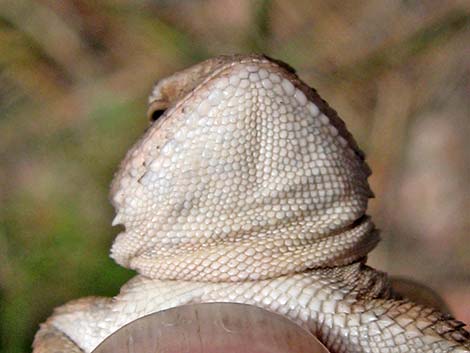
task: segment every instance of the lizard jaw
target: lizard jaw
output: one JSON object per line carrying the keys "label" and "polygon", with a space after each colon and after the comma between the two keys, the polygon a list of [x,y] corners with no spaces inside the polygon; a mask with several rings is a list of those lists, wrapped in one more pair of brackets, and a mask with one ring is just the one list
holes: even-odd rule
{"label": "lizard jaw", "polygon": [[[117,262],[152,278],[212,281],[233,281],[270,278],[310,268],[348,263],[366,255],[379,239],[373,225],[365,215],[368,199],[372,194],[366,181],[370,172],[358,147],[338,116],[314,91],[297,78],[293,72],[276,62],[260,56],[214,58],[204,69],[204,63],[162,81],[151,97],[151,105],[156,109],[168,108],[129,152],[114,180],[112,188],[112,200],[117,210],[117,220],[127,229],[116,238],[110,254]],[[178,92],[173,99],[167,92]]]}

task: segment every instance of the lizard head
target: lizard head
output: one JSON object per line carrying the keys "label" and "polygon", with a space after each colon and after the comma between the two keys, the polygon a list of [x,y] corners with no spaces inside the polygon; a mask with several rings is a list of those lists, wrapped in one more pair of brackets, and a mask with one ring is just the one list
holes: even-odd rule
{"label": "lizard head", "polygon": [[259,55],[218,57],[201,63],[158,82],[149,99],[149,115],[154,121],[145,134],[128,153],[114,179],[111,192],[111,198],[117,212],[114,224],[122,224],[126,229],[116,237],[110,255],[119,263],[151,278],[211,281],[237,281],[270,278],[313,268],[346,264],[364,257],[377,244],[378,236],[371,221],[365,214],[371,193],[367,180],[370,172],[362,153],[336,113],[313,89],[304,84],[286,64]]}

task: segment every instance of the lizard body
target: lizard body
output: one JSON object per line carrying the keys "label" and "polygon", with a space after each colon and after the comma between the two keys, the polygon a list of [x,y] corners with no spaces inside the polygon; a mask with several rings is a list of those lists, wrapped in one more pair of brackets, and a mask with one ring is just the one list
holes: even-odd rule
{"label": "lizard body", "polygon": [[129,151],[113,181],[110,197],[117,211],[114,223],[125,227],[112,246],[111,255],[119,264],[136,270],[140,274],[122,288],[120,294],[113,299],[99,298],[82,299],[63,306],[42,326],[35,339],[35,353],[60,351],[91,352],[101,341],[126,323],[150,313],[183,304],[207,302],[235,302],[255,305],[285,315],[310,330],[334,353],[367,352],[468,352],[470,345],[469,337],[462,324],[435,310],[396,297],[386,275],[365,265],[366,255],[380,239],[371,220],[366,214],[368,200],[372,195],[367,181],[370,171],[359,148],[339,117],[317,93],[301,81],[287,65],[261,55],[216,57],[158,82],[151,95],[149,114],[158,118],[138,143]]}

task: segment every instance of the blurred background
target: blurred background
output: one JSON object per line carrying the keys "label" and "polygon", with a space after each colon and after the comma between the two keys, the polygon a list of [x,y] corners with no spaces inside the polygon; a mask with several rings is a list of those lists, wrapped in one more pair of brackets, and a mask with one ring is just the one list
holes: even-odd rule
{"label": "blurred background", "polygon": [[107,198],[110,180],[125,152],[147,127],[146,98],[154,81],[203,59],[220,54],[262,52],[287,62],[339,112],[365,152],[374,173],[370,179],[377,198],[371,201],[370,212],[381,229],[383,240],[371,256],[371,264],[391,273],[417,279],[438,290],[458,319],[470,322],[470,188],[470,152],[468,141],[470,134],[470,1],[372,1],[190,0],[60,0],[3,0],[0,4],[0,352],[28,352],[38,324],[49,316],[53,308],[73,298],[90,295],[114,295],[133,273],[118,266],[107,257],[110,243],[119,230],[110,227],[114,212]]}

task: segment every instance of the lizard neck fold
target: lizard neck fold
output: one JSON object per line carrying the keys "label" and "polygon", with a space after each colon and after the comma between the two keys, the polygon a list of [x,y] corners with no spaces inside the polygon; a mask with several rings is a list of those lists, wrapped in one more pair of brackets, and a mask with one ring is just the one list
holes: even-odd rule
{"label": "lizard neck fold", "polygon": [[[352,263],[366,256],[375,246],[379,240],[379,235],[369,217],[363,217],[352,225],[334,234],[320,234],[294,227],[278,227],[272,230],[253,229],[238,233],[219,241],[208,241],[201,244],[192,244],[184,243],[165,248],[152,247],[132,259],[128,266],[152,278],[172,280],[202,281],[213,282],[233,282],[271,279],[290,274],[298,273],[317,268],[340,266]],[[119,236],[115,244],[120,242]],[[249,237],[243,236],[250,233]]]}

